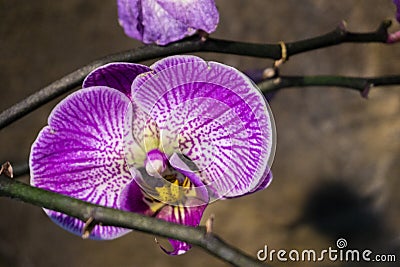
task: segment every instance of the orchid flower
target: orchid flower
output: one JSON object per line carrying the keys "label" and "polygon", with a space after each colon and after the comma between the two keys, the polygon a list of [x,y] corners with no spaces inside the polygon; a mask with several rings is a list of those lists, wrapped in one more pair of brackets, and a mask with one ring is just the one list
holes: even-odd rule
{"label": "orchid flower", "polygon": [[[388,36],[387,42],[390,43],[395,43],[400,41],[400,31],[395,31],[397,32],[391,33]],[[393,2],[396,6],[396,18],[399,23],[400,21],[400,0],[393,0]]]}
{"label": "orchid flower", "polygon": [[[30,157],[31,185],[100,205],[151,216],[171,222],[192,226],[199,225],[204,209],[211,201],[222,198],[238,197],[266,188],[272,180],[270,167],[275,147],[275,133],[272,115],[267,103],[258,89],[246,76],[234,68],[215,62],[206,62],[196,56],[172,56],[159,61],[150,67],[131,63],[112,63],[96,69],[86,77],[81,90],[72,94],[58,104],[50,114],[47,127],[43,128],[32,147]],[[45,209],[48,216],[57,224],[74,234],[81,235],[84,227],[84,222],[64,214]],[[122,236],[131,230],[118,227],[95,225],[88,238],[107,240]],[[173,250],[166,253],[173,255],[181,254],[190,249],[190,245],[176,240],[170,240]]]}
{"label": "orchid flower", "polygon": [[147,44],[154,43],[160,45],[164,45],[184,38],[184,37],[193,35],[199,30],[210,33],[215,31],[219,20],[219,15],[214,0],[118,0],[118,8],[119,22],[128,36],[132,38],[137,39]]}

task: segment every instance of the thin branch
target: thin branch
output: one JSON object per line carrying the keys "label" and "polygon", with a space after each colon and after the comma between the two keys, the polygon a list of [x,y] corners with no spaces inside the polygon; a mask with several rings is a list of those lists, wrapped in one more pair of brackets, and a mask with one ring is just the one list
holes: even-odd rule
{"label": "thin branch", "polygon": [[[45,87],[4,111],[0,115],[0,129],[23,117],[32,111],[61,95],[81,85],[82,81],[91,71],[100,66],[112,62],[137,62],[177,54],[197,52],[215,52],[272,59],[276,60],[281,58],[281,44],[256,44],[216,39],[210,38],[205,41],[198,37],[192,37],[163,47],[154,45],[145,46],[138,49],[123,52],[107,56],[97,60],[69,74]],[[387,29],[391,26],[391,21],[383,21],[376,31],[365,33],[353,33],[348,31],[343,24],[327,34],[304,40],[285,44],[288,57],[301,53],[343,43],[376,42],[383,43],[387,42],[388,34]]]}
{"label": "thin branch", "polygon": [[271,79],[268,79],[258,84],[260,90],[264,93],[272,92],[284,88],[296,87],[315,86],[334,86],[348,88],[356,90],[360,92],[363,97],[367,97],[370,89],[375,86],[381,86],[400,85],[400,75],[387,76],[375,77],[368,77],[364,78],[360,77],[333,76],[325,75],[319,75],[317,76],[282,76]]}
{"label": "thin branch", "polygon": [[17,178],[21,176],[29,174],[29,164],[27,162],[23,162],[25,163],[13,164],[13,170],[14,178]]}
{"label": "thin branch", "polygon": [[132,229],[164,237],[176,239],[187,242],[202,248],[211,254],[235,266],[241,266],[245,267],[252,266],[266,266],[265,264],[245,254],[238,249],[228,244],[213,233],[206,233],[204,227],[199,227],[195,228],[171,223],[154,218],[130,212],[126,212],[96,205],[62,195],[36,188],[20,182],[1,176],[0,177],[0,196],[15,198],[28,203],[67,214],[83,221],[87,221],[91,217],[98,223]]}
{"label": "thin branch", "polygon": [[346,23],[342,22],[335,30],[324,35],[318,36],[314,38],[304,40],[286,44],[287,50],[287,56],[289,57],[293,55],[313,50],[336,45],[343,43],[367,43],[374,42],[387,43],[388,35],[388,29],[392,23],[390,20],[384,20],[379,26],[376,31],[364,33],[357,33],[349,32],[346,27]]}

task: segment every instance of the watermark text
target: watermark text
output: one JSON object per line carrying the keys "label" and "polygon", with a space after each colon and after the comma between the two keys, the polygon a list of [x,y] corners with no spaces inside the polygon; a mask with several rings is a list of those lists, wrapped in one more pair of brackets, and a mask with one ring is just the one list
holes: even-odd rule
{"label": "watermark text", "polygon": [[360,250],[356,249],[346,249],[347,245],[347,240],[343,238],[339,238],[336,243],[336,248],[329,247],[319,251],[312,249],[297,250],[295,249],[289,250],[281,249],[277,250],[273,249],[269,249],[266,244],[263,249],[260,249],[257,253],[257,258],[261,261],[268,261],[272,262],[276,260],[281,262],[292,261],[300,261],[317,262],[327,260],[331,261],[354,262],[358,262],[362,261],[367,262],[396,262],[396,255],[392,254],[375,254],[369,249]]}

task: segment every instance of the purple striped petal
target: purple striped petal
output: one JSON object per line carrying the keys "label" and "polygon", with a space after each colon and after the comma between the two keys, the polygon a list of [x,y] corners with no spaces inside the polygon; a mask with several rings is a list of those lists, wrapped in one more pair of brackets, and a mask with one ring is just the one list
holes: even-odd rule
{"label": "purple striped petal", "polygon": [[134,177],[131,182],[128,183],[121,193],[118,201],[119,201],[121,209],[127,211],[134,212],[146,215],[151,216],[156,212],[152,211],[150,206],[145,201],[145,197],[146,197],[137,182],[141,178],[137,177],[141,174],[135,169],[133,167],[131,170],[132,177]]}
{"label": "purple striped petal", "polygon": [[[207,205],[198,206],[188,203],[188,206],[182,207],[184,206],[170,206],[168,205],[164,207],[157,213],[156,218],[158,218],[170,222],[194,227],[199,225],[201,219],[204,211]],[[179,255],[183,254],[188,251],[191,247],[191,245],[181,241],[170,239],[169,240],[172,246],[172,251],[167,251],[165,248],[161,247],[167,254],[172,255]]]}
{"label": "purple striped petal", "polygon": [[267,168],[264,173],[262,178],[257,186],[248,193],[252,193],[263,190],[269,186],[272,181],[273,177],[272,171],[268,168]]}
{"label": "purple striped petal", "polygon": [[[162,75],[164,69],[174,68],[177,65],[181,65],[181,66],[199,63],[200,64],[204,64],[204,60],[198,57],[192,56],[171,56],[163,59],[157,62],[150,67],[152,71],[148,73],[150,75],[143,75],[139,78],[134,80],[131,87],[131,95],[134,96],[136,92],[142,90],[142,84],[146,83],[148,79],[154,79],[154,75]],[[180,79],[183,74],[179,75],[171,75],[166,79]],[[154,89],[156,92],[151,91],[148,93],[151,93],[153,98],[157,97],[158,89]],[[148,107],[144,111],[146,115],[150,107]],[[178,80],[178,84],[184,81],[180,81]]]}
{"label": "purple striped petal", "polygon": [[118,0],[118,10],[119,24],[123,27],[126,34],[130,37],[139,40],[143,40],[144,28],[143,24],[143,20],[142,1],[140,0]]}
{"label": "purple striped petal", "polygon": [[133,109],[132,119],[130,122],[126,121],[128,125],[124,128],[126,129],[125,136],[126,162],[129,168],[139,168],[144,166],[145,161],[146,157],[144,139],[146,122],[150,117],[135,105],[131,105],[133,106],[132,111]]}
{"label": "purple striped petal", "polygon": [[111,63],[100,67],[91,72],[85,79],[82,86],[84,88],[96,86],[105,86],[119,90],[130,98],[131,94],[131,85],[133,81],[139,74],[150,71],[149,67],[143,65],[131,63]]}
{"label": "purple striped petal", "polygon": [[[208,203],[208,194],[206,189],[201,181],[189,168],[176,154],[171,156],[170,162],[176,170],[190,179],[191,187],[185,188],[186,194],[180,205],[170,205],[170,203],[158,201],[154,195],[154,186],[149,186],[152,187],[145,190],[154,179],[158,187],[167,186],[168,181],[164,179],[159,179],[152,177],[143,178],[140,171],[134,168],[130,169],[133,179],[123,190],[119,199],[121,208],[128,211],[135,212],[158,218],[166,221],[189,226],[198,226],[200,222],[203,213]],[[179,255],[184,253],[192,247],[188,244],[177,240],[169,239],[174,250],[169,251],[162,247],[163,251],[170,255]],[[144,195],[143,190],[149,194]]]}
{"label": "purple striped petal", "polygon": [[[251,194],[256,192],[259,191],[266,189],[270,184],[271,183],[273,178],[272,171],[269,170],[269,168],[267,168],[264,174],[262,179],[261,179],[259,184],[253,189],[251,190],[247,193],[245,195]],[[239,196],[234,196],[236,197],[227,197],[230,198],[235,198]]]}
{"label": "purple striped petal", "polygon": [[[125,165],[124,137],[126,129],[125,120],[131,121],[132,108],[129,99],[119,91],[105,87],[90,87],[73,93],[56,106],[49,117],[48,124],[40,133],[32,147],[30,158],[31,184],[37,187],[108,207],[119,208],[117,199],[121,191],[132,178]],[[46,210],[51,219],[67,230],[78,235],[82,234],[83,222],[54,211]],[[127,229],[96,225],[89,238],[98,239],[112,239],[127,233]]]}
{"label": "purple striped petal", "polygon": [[144,76],[139,76],[132,85],[132,96],[138,107],[153,118],[159,127],[163,151],[170,155],[174,152],[186,155],[195,163],[206,183],[217,197],[231,197],[243,195],[255,189],[263,180],[264,172],[272,160],[274,152],[274,128],[272,116],[265,100],[260,92],[246,76],[234,68],[215,62],[206,62],[197,57],[191,56],[176,56],[159,61],[152,67],[154,71]]}
{"label": "purple striped petal", "polygon": [[119,24],[123,27],[126,34],[131,37],[142,41],[147,44],[152,43],[163,45],[179,40],[185,37],[195,34],[197,30],[202,30],[208,33],[215,31],[219,20],[219,15],[214,0],[193,0],[189,1],[183,0],[118,0],[118,4]]}
{"label": "purple striped petal", "polygon": [[[53,222],[69,232],[82,237],[85,222],[61,213],[46,209],[43,209],[46,213]],[[110,226],[102,226],[96,225],[90,234],[89,238],[95,240],[109,240],[117,238],[122,236],[132,231],[131,230],[118,227]]]}

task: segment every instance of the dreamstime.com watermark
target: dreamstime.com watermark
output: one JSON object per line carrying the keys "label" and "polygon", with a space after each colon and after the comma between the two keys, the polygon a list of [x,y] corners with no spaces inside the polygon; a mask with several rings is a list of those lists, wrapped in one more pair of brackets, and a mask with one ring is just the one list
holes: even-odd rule
{"label": "dreamstime.com watermark", "polygon": [[362,250],[356,249],[346,249],[347,245],[347,240],[343,238],[339,238],[336,242],[336,248],[329,247],[329,248],[318,251],[312,249],[300,250],[293,249],[291,250],[286,250],[282,249],[278,250],[273,249],[269,250],[267,245],[262,249],[257,252],[257,258],[261,261],[268,261],[272,262],[275,260],[283,262],[290,261],[302,261],[317,262],[327,260],[334,262],[334,261],[351,262],[396,262],[396,255],[392,254],[375,254],[369,249]]}

